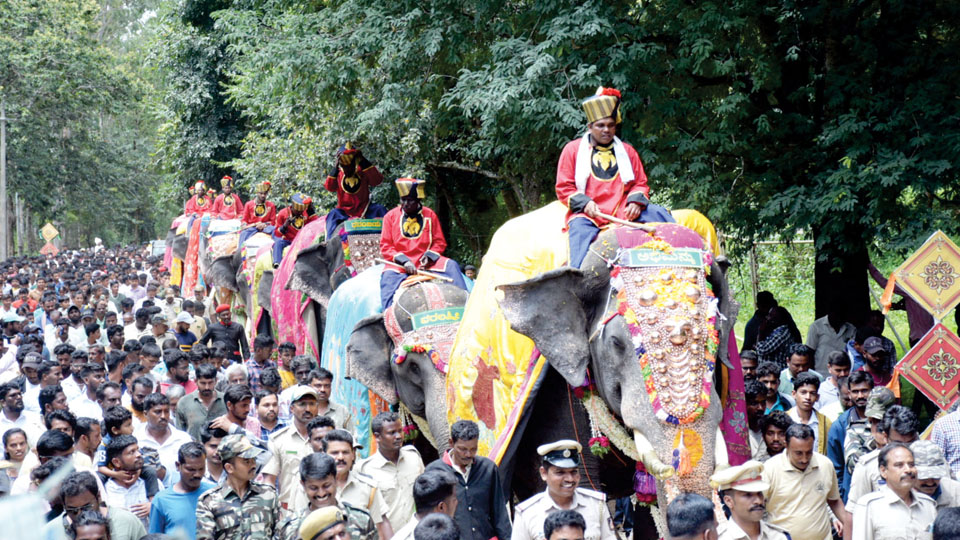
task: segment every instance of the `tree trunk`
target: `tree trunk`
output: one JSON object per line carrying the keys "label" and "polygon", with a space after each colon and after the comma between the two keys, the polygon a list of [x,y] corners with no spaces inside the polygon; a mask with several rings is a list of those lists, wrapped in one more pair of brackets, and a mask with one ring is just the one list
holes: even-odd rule
{"label": "tree trunk", "polygon": [[[817,319],[824,316],[833,308],[839,309],[844,315],[846,320],[856,325],[862,324],[870,308],[867,267],[869,260],[867,249],[859,230],[847,231],[851,237],[856,236],[859,241],[850,243],[856,245],[855,251],[843,252],[835,248],[835,243],[821,246],[819,241],[816,242],[816,259],[814,272],[815,286],[815,311]],[[818,234],[814,230],[814,237],[817,241]]]}

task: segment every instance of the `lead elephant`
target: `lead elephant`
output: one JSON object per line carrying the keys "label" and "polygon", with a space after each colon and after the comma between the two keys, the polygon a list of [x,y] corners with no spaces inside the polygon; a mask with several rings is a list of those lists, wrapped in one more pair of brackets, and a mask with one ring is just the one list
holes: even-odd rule
{"label": "lead elephant", "polygon": [[725,278],[696,233],[677,224],[656,225],[656,238],[643,231],[621,229],[604,231],[597,237],[580,268],[563,267],[521,282],[498,286],[503,295],[500,305],[513,330],[530,337],[549,363],[572,388],[580,387],[590,378],[603,401],[634,435],[635,455],[639,455],[647,469],[657,477],[657,498],[664,502],[682,490],[712,495],[707,481],[717,461],[726,460],[724,444],[717,444],[718,426],[722,416],[722,406],[714,387],[714,362],[725,359],[726,338],[736,316],[737,306],[730,297]]}
{"label": "lead elephant", "polygon": [[[441,451],[446,448],[450,436],[446,418],[446,363],[460,317],[468,295],[462,288],[445,284],[421,283],[402,290],[387,313],[369,316],[357,323],[347,343],[347,376],[357,380],[392,405],[402,402],[412,414],[426,420],[427,424],[419,426],[426,437]],[[424,324],[414,329],[415,318]]]}

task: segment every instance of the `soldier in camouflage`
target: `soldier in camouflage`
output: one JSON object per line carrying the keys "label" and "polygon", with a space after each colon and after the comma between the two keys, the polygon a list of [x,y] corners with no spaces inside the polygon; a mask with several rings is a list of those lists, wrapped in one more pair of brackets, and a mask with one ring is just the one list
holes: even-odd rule
{"label": "soldier in camouflage", "polygon": [[225,482],[201,495],[197,507],[197,540],[269,540],[273,538],[279,507],[276,491],[272,486],[252,481],[257,473],[257,456],[264,451],[254,446],[243,435],[235,434],[223,438],[218,448],[218,453],[226,475]]}
{"label": "soldier in camouflage", "polygon": [[277,528],[276,540],[296,540],[300,538],[301,525],[312,512],[329,507],[337,507],[347,522],[346,530],[352,540],[377,540],[378,536],[374,521],[365,510],[337,500],[336,462],[330,455],[319,453],[314,453],[302,459],[299,468],[301,483],[309,502],[308,507],[302,510],[288,513],[280,522]]}

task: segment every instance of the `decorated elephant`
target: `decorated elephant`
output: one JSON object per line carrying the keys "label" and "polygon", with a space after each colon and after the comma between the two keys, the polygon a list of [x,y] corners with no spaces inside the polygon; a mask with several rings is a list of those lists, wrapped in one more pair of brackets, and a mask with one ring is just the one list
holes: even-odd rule
{"label": "decorated elephant", "polygon": [[[321,356],[328,304],[334,291],[345,282],[364,270],[373,266],[379,253],[379,244],[382,219],[355,219],[342,223],[330,238],[325,238],[325,220],[319,220],[304,227],[290,247],[279,268],[274,270],[272,278],[274,282],[271,294],[271,316],[276,320],[280,339],[294,342],[308,352]],[[301,293],[306,295],[307,301],[302,300]]]}
{"label": "decorated elephant", "polygon": [[680,492],[698,492],[710,498],[708,479],[718,461],[726,461],[726,449],[717,432],[724,411],[715,388],[716,361],[725,360],[726,340],[738,308],[730,298],[726,280],[698,234],[676,224],[657,224],[655,235],[636,229],[606,230],[597,237],[580,268],[561,267],[521,282],[501,285],[503,313],[514,330],[530,338],[552,367],[571,388],[584,388],[600,397],[615,419],[621,419],[627,431],[603,434],[625,453],[638,459],[656,479],[658,500],[667,501]]}
{"label": "decorated elephant", "polygon": [[467,292],[456,286],[430,281],[403,288],[385,313],[368,316],[356,324],[347,344],[347,376],[358,381],[392,405],[400,403],[412,414],[422,434],[438,449],[445,449],[449,438],[449,430],[446,417],[446,381],[447,361],[467,298]]}

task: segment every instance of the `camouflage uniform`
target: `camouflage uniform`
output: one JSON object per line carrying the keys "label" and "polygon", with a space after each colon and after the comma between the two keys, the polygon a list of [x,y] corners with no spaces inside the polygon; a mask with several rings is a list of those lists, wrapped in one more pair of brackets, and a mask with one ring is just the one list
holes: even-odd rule
{"label": "camouflage uniform", "polygon": [[[280,508],[276,491],[271,485],[250,481],[247,489],[242,498],[235,492],[228,481],[224,482],[200,496],[197,506],[197,529],[196,540],[272,540]],[[239,456],[246,459],[254,459],[264,452],[258,448],[253,446],[244,435],[234,434],[223,438],[218,448],[218,454],[222,462],[226,463],[233,458]]]}
{"label": "camouflage uniform", "polygon": [[[378,533],[371,517],[366,511],[346,503],[340,502],[337,507],[343,512],[347,522],[347,527],[351,540],[377,540]],[[276,540],[296,540],[300,538],[299,531],[301,523],[311,511],[308,507],[300,511],[288,513],[280,522],[277,528]]]}
{"label": "camouflage uniform", "polygon": [[197,507],[197,540],[267,540],[272,539],[279,507],[276,491],[272,486],[256,482],[250,482],[247,491],[242,498],[237,495],[229,484],[225,482],[201,495]]}

